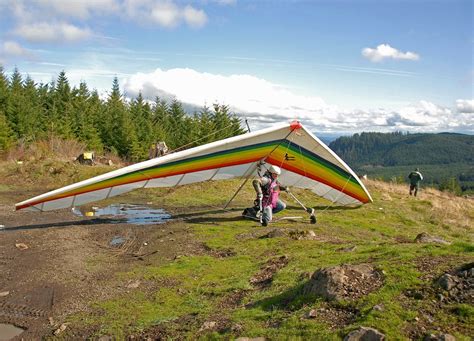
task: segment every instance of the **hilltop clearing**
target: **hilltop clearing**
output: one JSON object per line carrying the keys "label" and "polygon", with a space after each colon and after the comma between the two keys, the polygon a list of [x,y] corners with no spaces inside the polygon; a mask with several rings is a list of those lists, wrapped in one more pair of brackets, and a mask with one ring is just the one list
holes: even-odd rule
{"label": "hilltop clearing", "polygon": [[[242,337],[262,337],[268,340],[303,339],[339,340],[357,334],[385,335],[385,339],[418,340],[437,335],[450,334],[458,340],[469,340],[474,333],[474,246],[473,239],[474,201],[423,187],[418,198],[408,197],[408,187],[377,181],[365,181],[375,203],[356,208],[333,206],[309,192],[293,190],[307,206],[315,207],[318,220],[316,225],[310,224],[308,215],[289,196],[281,195],[290,207],[276,217],[291,216],[263,228],[254,222],[240,218],[241,210],[251,204],[254,192],[249,184],[239,193],[227,212],[220,209],[241,184],[240,180],[203,183],[169,189],[140,190],[94,204],[102,208],[112,203],[131,203],[166,209],[174,218],[164,224],[134,225],[100,217],[75,216],[70,210],[42,213],[13,211],[14,203],[63,185],[112,169],[108,166],[90,167],[58,162],[54,164],[18,165],[4,163],[0,174],[0,243],[0,324],[9,324],[26,329],[18,338],[63,340],[76,339],[232,339]],[[118,237],[122,242],[112,243]]]}

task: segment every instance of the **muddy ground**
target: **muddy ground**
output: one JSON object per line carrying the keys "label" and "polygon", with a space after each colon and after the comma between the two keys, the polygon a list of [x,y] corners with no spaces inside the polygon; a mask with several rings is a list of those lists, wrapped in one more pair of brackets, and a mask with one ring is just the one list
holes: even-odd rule
{"label": "muddy ground", "polygon": [[[105,218],[84,217],[76,216],[69,210],[39,213],[31,212],[15,212],[12,205],[0,204],[0,233],[0,324],[10,324],[26,329],[17,339],[36,340],[52,336],[60,328],[74,328],[63,324],[66,316],[72,313],[87,312],[91,304],[130,290],[135,284],[119,280],[114,274],[132,269],[137,263],[146,262],[148,256],[159,253],[161,262],[168,262],[183,254],[199,254],[211,252],[195,239],[189,227],[193,220],[193,216],[173,212],[176,219],[165,224],[137,225],[113,222]],[[28,193],[8,193],[9,201],[16,202],[21,198],[30,197]],[[124,243],[115,246],[110,242],[118,236],[125,239]],[[237,215],[234,211],[229,215]]]}

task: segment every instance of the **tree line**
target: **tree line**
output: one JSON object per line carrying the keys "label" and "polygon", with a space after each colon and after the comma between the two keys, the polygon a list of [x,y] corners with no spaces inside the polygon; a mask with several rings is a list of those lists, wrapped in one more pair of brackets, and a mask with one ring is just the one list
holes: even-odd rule
{"label": "tree line", "polygon": [[341,137],[330,143],[329,147],[333,150],[355,170],[360,173],[366,173],[372,176],[379,177],[385,180],[395,178],[399,182],[405,180],[408,172],[419,166],[425,176],[425,184],[430,184],[442,190],[448,190],[455,193],[474,193],[474,136],[454,133],[424,134],[414,134],[398,132],[388,133],[364,132],[364,133]]}
{"label": "tree line", "polygon": [[474,136],[454,133],[427,134],[414,134],[398,132],[388,133],[365,132],[363,133],[340,137],[331,143],[330,147],[348,163],[358,165],[367,165],[367,164],[385,166],[414,165],[425,164],[446,164],[459,162],[474,163]]}
{"label": "tree line", "polygon": [[145,100],[140,92],[136,98],[127,100],[120,90],[118,79],[114,78],[111,90],[106,99],[101,99],[97,91],[89,89],[85,81],[72,88],[64,71],[60,72],[56,80],[46,84],[36,84],[30,76],[23,77],[16,67],[10,77],[5,76],[4,68],[0,66],[0,155],[19,142],[28,143],[53,137],[78,140],[84,143],[88,149],[98,152],[112,152],[125,159],[132,161],[140,161],[147,158],[150,146],[159,141],[164,141],[172,151],[183,146],[187,148],[244,133],[240,119],[235,116],[226,105],[214,104],[212,108],[205,106],[200,110],[190,114],[186,113],[181,103],[175,99],[169,102],[157,97],[152,101]]}

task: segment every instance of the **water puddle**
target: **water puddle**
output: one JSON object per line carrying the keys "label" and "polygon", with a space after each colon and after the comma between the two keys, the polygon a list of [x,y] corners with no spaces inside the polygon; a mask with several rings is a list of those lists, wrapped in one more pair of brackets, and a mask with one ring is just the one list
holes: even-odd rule
{"label": "water puddle", "polygon": [[24,332],[24,329],[15,326],[10,324],[6,324],[0,323],[0,341],[3,341],[10,340],[16,336],[17,336]]}
{"label": "water puddle", "polygon": [[124,237],[118,236],[116,236],[111,240],[110,245],[116,247],[117,247],[125,243],[126,239]]}
{"label": "water puddle", "polygon": [[165,223],[171,219],[171,215],[163,209],[152,208],[144,205],[126,204],[113,204],[103,208],[96,207],[80,209],[76,207],[71,210],[75,215],[91,217],[106,217],[111,219],[117,223],[127,223],[140,225]]}

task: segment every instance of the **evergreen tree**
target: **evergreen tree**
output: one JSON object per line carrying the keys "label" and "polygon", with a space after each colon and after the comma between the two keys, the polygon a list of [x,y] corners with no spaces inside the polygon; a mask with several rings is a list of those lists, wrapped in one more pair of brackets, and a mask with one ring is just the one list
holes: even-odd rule
{"label": "evergreen tree", "polygon": [[241,134],[245,133],[245,130],[241,128],[241,123],[239,119],[230,113],[230,108],[226,105],[213,104],[214,111],[213,116],[213,123],[215,131],[215,135],[212,140],[217,140]]}
{"label": "evergreen tree", "polygon": [[73,89],[72,94],[72,107],[73,129],[74,134],[80,141],[85,142],[88,148],[97,152],[102,151],[102,142],[99,135],[98,128],[95,123],[95,116],[94,107],[91,105],[92,101],[90,101],[91,96],[89,91],[85,82],[81,82],[78,89]]}
{"label": "evergreen tree", "polygon": [[73,125],[72,104],[72,100],[71,88],[65,72],[63,69],[58,76],[54,93],[55,108],[58,119],[57,131],[58,135],[67,138],[73,138]]}
{"label": "evergreen tree", "polygon": [[186,115],[181,103],[174,99],[171,104],[168,111],[169,113],[169,129],[167,132],[167,137],[169,141],[168,145],[171,149],[175,149],[183,146],[190,142],[188,133],[191,127],[187,126],[188,121],[185,119]]}
{"label": "evergreen tree", "polygon": [[103,125],[101,131],[101,136],[104,143],[111,151],[116,151],[120,156],[127,157],[130,149],[129,139],[127,135],[134,134],[134,128],[128,116],[127,108],[122,98],[117,77],[115,77],[112,86],[112,90],[108,98],[103,119]]}
{"label": "evergreen tree", "polygon": [[194,120],[198,123],[196,123],[197,127],[196,132],[196,140],[198,140],[200,144],[204,144],[213,141],[213,134],[215,131],[215,126],[213,118],[213,114],[211,112],[209,107],[204,106],[199,113],[195,114]]}
{"label": "evergreen tree", "polygon": [[0,64],[0,112],[6,113],[7,111],[8,104],[9,90],[9,83],[8,79],[5,74],[3,68]]}
{"label": "evergreen tree", "polygon": [[7,121],[6,117],[2,111],[1,109],[0,112],[0,155],[6,152],[14,142],[14,134]]}
{"label": "evergreen tree", "polygon": [[74,135],[73,128],[71,90],[68,80],[64,71],[62,71],[58,76],[56,82],[52,82],[49,88],[47,98],[44,102],[46,109],[46,125],[49,136],[59,136],[65,138],[72,138]]}
{"label": "evergreen tree", "polygon": [[17,125],[17,131],[20,137],[21,137],[26,141],[33,141],[42,136],[40,120],[42,108],[41,101],[38,95],[36,85],[32,79],[28,76],[25,80],[23,90],[21,94],[21,100],[18,104]]}
{"label": "evergreen tree", "polygon": [[152,110],[152,127],[154,142],[159,141],[164,141],[169,144],[168,137],[170,124],[169,115],[169,108],[166,101],[162,100],[158,97],[156,97]]}
{"label": "evergreen tree", "polygon": [[151,118],[152,116],[150,105],[144,100],[140,92],[138,96],[130,105],[130,117],[132,121],[135,128],[136,134],[136,138],[138,145],[133,147],[134,151],[133,154],[135,159],[145,159],[148,154],[148,149],[154,141],[152,122]]}
{"label": "evergreen tree", "polygon": [[17,68],[15,68],[10,81],[9,87],[9,91],[6,114],[6,118],[8,121],[16,136],[16,138],[20,138],[20,133],[18,125],[19,117],[21,110],[21,104],[23,100],[23,80],[21,75]]}

